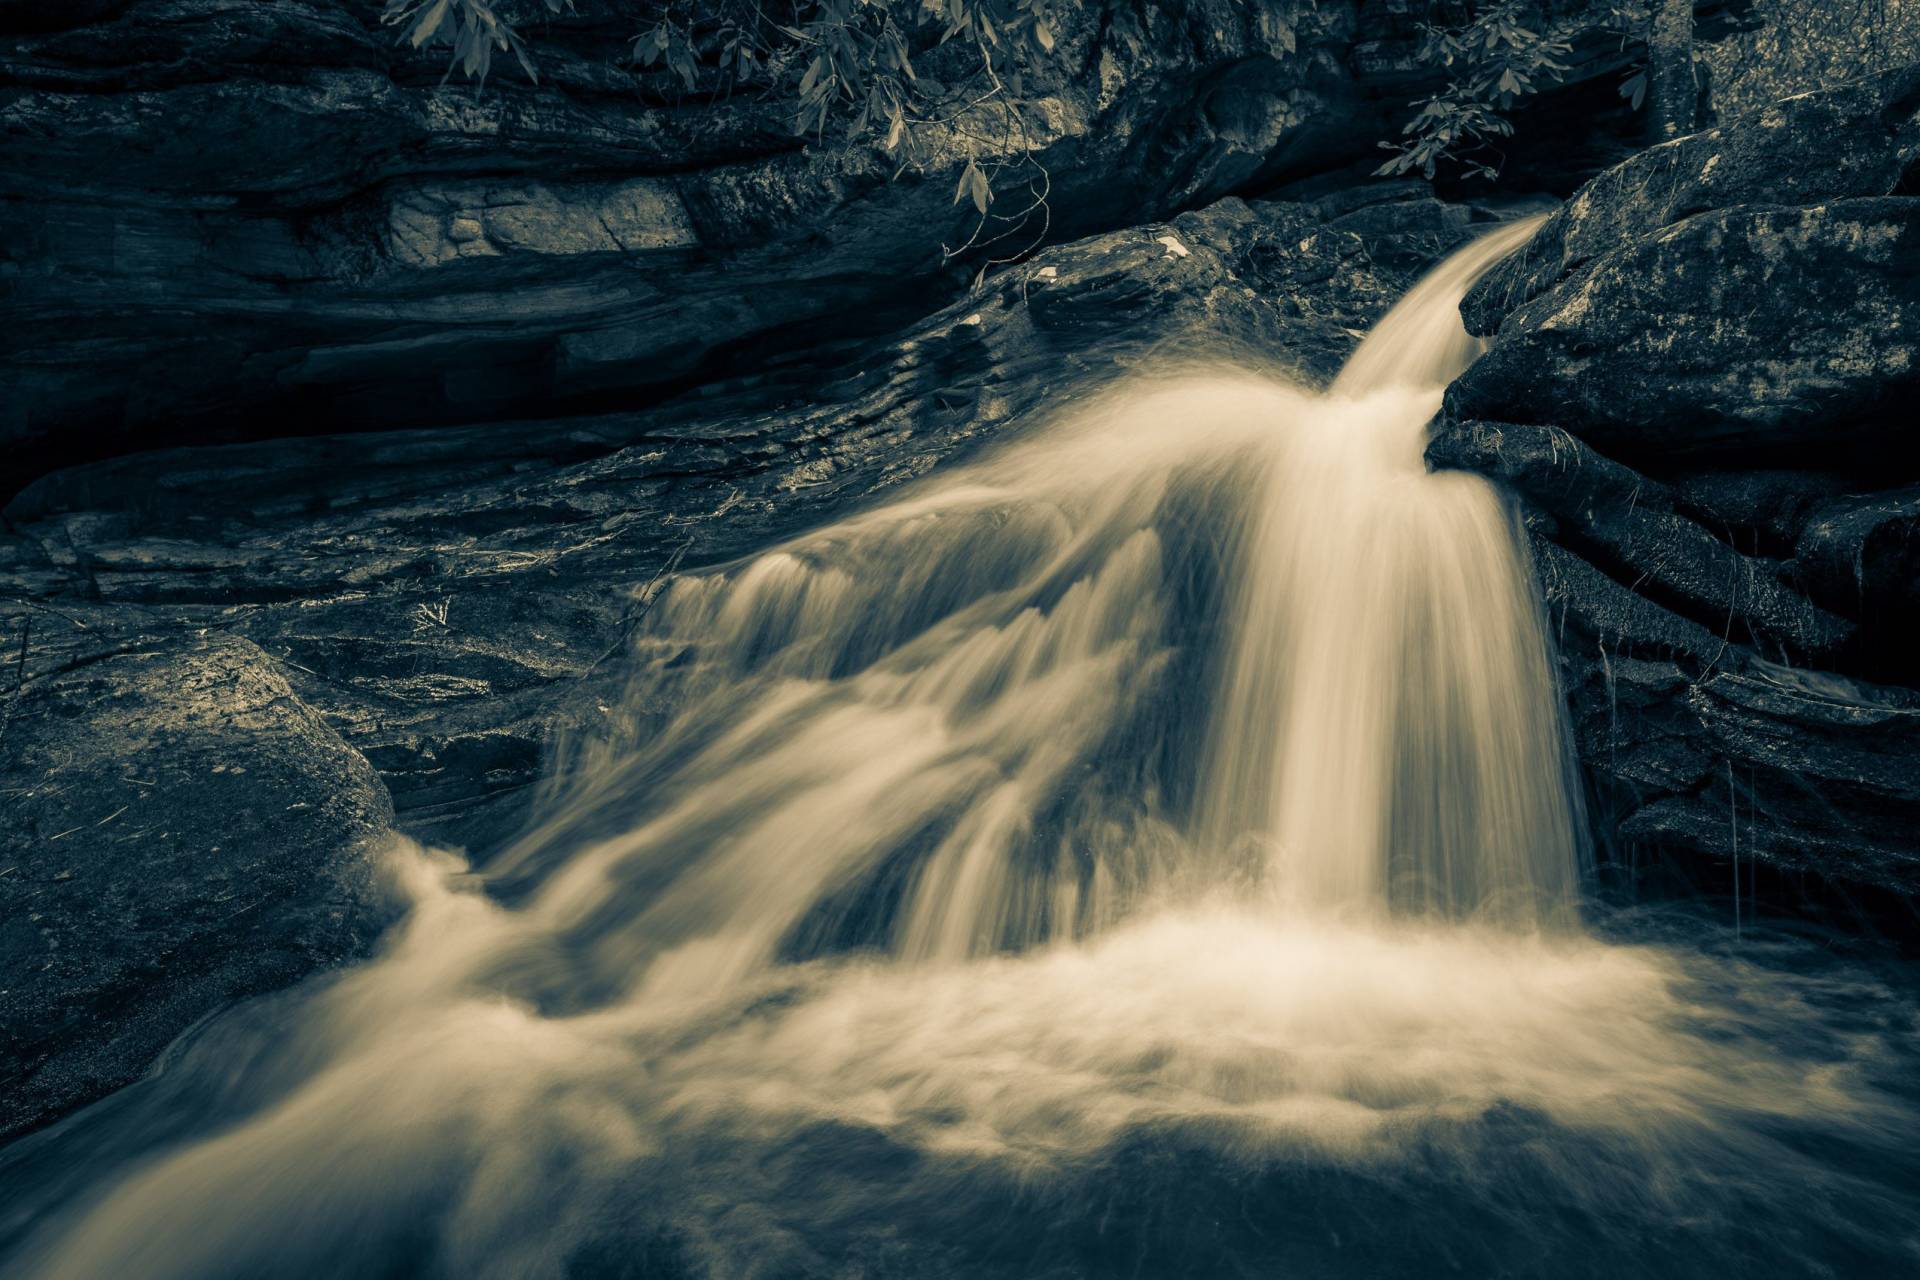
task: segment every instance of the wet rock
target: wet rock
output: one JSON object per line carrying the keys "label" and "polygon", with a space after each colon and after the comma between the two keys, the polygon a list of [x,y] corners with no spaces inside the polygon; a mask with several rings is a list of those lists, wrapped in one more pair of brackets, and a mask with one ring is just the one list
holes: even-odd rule
{"label": "wet rock", "polygon": [[1909,69],[1790,98],[1755,114],[1648,149],[1599,175],[1558,210],[1524,250],[1487,274],[1462,305],[1469,331],[1490,336],[1511,315],[1597,260],[1700,213],[1745,205],[1806,206],[1853,198],[1882,196],[1905,190],[1920,152],[1920,70]]}
{"label": "wet rock", "polygon": [[1471,328],[1494,335],[1489,353],[1453,386],[1429,459],[1497,477],[1523,506],[1554,624],[1579,752],[1593,786],[1595,829],[1621,866],[1678,868],[1694,882],[1729,886],[1742,860],[1836,885],[1914,894],[1920,879],[1911,833],[1920,827],[1920,667],[1913,659],[1920,627],[1909,406],[1920,386],[1920,203],[1912,181],[1920,151],[1920,73],[1908,70],[1799,98],[1640,154],[1592,181],[1547,222],[1528,248],[1485,278],[1463,307]]}
{"label": "wet rock", "polygon": [[1807,208],[1744,207],[1701,213],[1654,236],[1629,241],[1506,317],[1492,350],[1451,389],[1449,404],[1459,417],[1556,424],[1620,458],[1740,452],[1746,461],[1787,458],[1797,447],[1814,445],[1856,454],[1905,446],[1906,411],[1920,386],[1920,198],[1841,200]]}
{"label": "wet rock", "polygon": [[613,698],[621,643],[659,574],[744,556],[920,477],[1086,388],[1150,363],[1231,349],[1310,383],[1323,383],[1421,270],[1478,230],[1470,211],[1430,199],[1423,186],[1383,184],[1381,191],[1342,198],[1333,221],[1318,204],[1228,200],[1176,218],[1061,245],[988,276],[980,289],[880,340],[835,342],[638,411],[157,452],[59,472],[31,485],[6,509],[35,578],[16,589],[214,619],[269,654],[293,689],[376,766],[410,829],[453,843],[494,839],[541,768],[556,726],[604,715]]}
{"label": "wet rock", "polygon": [[1437,467],[1473,470],[1500,479],[1554,519],[1553,538],[1641,595],[1690,620],[1783,663],[1831,665],[1843,659],[1857,629],[1852,622],[1809,601],[1793,580],[1793,567],[1783,561],[1743,553],[1678,509],[1674,491],[1602,456],[1559,428],[1469,422],[1444,424],[1429,447],[1428,458]]}
{"label": "wet rock", "polygon": [[1830,887],[1863,886],[1904,896],[1920,890],[1920,855],[1910,837],[1920,820],[1920,696],[1910,690],[1769,663],[1745,647],[1668,611],[1536,531],[1533,552],[1558,650],[1574,742],[1589,779],[1591,829],[1614,869],[1672,867],[1697,885],[1727,887],[1737,866],[1758,862]]}
{"label": "wet rock", "polygon": [[0,606],[0,922],[0,1138],[31,1129],[140,1076],[166,1044],[200,1017],[248,995],[277,988],[360,949],[376,920],[368,847],[390,827],[392,811],[384,788],[366,761],[294,694],[266,653],[209,619],[65,599],[57,605]]}

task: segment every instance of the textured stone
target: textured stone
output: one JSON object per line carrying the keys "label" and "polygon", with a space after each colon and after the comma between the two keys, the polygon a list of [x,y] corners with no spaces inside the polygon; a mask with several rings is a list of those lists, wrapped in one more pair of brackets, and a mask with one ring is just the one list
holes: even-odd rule
{"label": "textured stone", "polygon": [[1920,152],[1920,68],[1792,97],[1757,113],[1650,148],[1595,177],[1551,217],[1525,249],[1488,273],[1469,295],[1462,309],[1471,333],[1492,335],[1507,317],[1603,256],[1700,213],[1750,204],[1800,206],[1896,193],[1909,181]]}
{"label": "textured stone", "polygon": [[1740,452],[1750,461],[1808,445],[1857,449],[1910,448],[1908,415],[1920,385],[1920,197],[1842,200],[1806,208],[1744,207],[1702,213],[1651,236],[1625,243],[1505,318],[1493,349],[1453,387],[1449,403],[1459,417],[1557,424],[1608,454],[1634,456]]}
{"label": "textured stone", "polygon": [[1422,269],[1476,232],[1471,211],[1433,200],[1419,184],[1385,184],[1375,193],[1321,205],[1227,201],[1173,219],[1062,245],[989,275],[979,290],[881,340],[847,340],[784,358],[653,407],[579,417],[283,440],[146,454],[55,473],[30,486],[9,507],[18,590],[213,617],[275,658],[290,685],[375,764],[410,827],[456,840],[496,828],[536,777],[556,726],[574,715],[597,716],[637,591],[671,564],[689,568],[741,556],[909,481],[1065,398],[1149,361],[1234,350],[1311,383],[1323,382]]}
{"label": "textured stone", "polygon": [[1741,864],[1904,895],[1920,890],[1920,663],[1920,558],[1913,552],[1920,462],[1909,438],[1920,369],[1920,214],[1914,176],[1920,141],[1920,72],[1908,70],[1799,98],[1640,154],[1595,179],[1555,214],[1522,252],[1486,276],[1463,306],[1470,327],[1494,334],[1489,352],[1451,388],[1429,459],[1498,477],[1525,511],[1556,634],[1579,751],[1592,787],[1594,828],[1620,867],[1679,869],[1683,880],[1726,887]]}
{"label": "textured stone", "polygon": [[[48,467],[159,444],[545,415],[575,399],[672,386],[801,338],[803,324],[829,316],[840,331],[881,333],[961,289],[990,253],[1164,216],[1254,183],[1348,157],[1370,139],[1354,122],[1371,112],[1339,55],[1352,38],[1353,4],[1323,4],[1286,33],[1226,0],[1147,7],[1138,35],[1122,40],[1093,8],[1062,11],[1055,64],[1029,69],[1020,110],[983,105],[970,117],[916,132],[917,163],[906,172],[877,146],[802,145],[779,104],[743,94],[718,103],[668,101],[663,75],[630,69],[631,9],[588,2],[546,24],[538,86],[501,65],[482,92],[440,79],[442,53],[408,51],[377,25],[378,6],[353,0],[131,0],[50,19],[0,21],[0,320],[9,337],[0,355],[0,433],[17,465],[6,492]],[[1020,166],[1002,177],[1007,203],[1044,174],[1048,202],[1004,239],[951,265],[942,248],[968,242],[979,217],[951,194],[966,163]],[[931,50],[922,72],[936,78],[955,51]]]}
{"label": "textured stone", "polygon": [[297,697],[262,650],[243,638],[183,616],[65,601],[57,606],[0,606],[0,647],[6,651],[0,699],[0,1038],[0,1138],[30,1129],[140,1076],[160,1049],[195,1020],[242,997],[282,986],[360,948],[377,920],[368,848],[392,822],[387,793],[367,763]]}

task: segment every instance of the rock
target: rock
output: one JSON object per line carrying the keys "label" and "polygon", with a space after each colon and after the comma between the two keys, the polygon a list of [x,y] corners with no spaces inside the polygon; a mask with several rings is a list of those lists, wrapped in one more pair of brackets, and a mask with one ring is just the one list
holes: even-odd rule
{"label": "rock", "polygon": [[1656,235],[1627,242],[1507,316],[1492,350],[1453,387],[1449,404],[1458,417],[1557,424],[1614,456],[1647,458],[1720,453],[1779,460],[1808,444],[1857,454],[1908,447],[1906,413],[1920,387],[1920,197],[1839,200],[1807,208],[1744,207],[1701,213]]}
{"label": "rock", "polygon": [[1715,471],[1680,471],[1669,478],[1677,508],[1716,531],[1730,543],[1745,543],[1751,552],[1791,557],[1802,530],[1814,511],[1847,492],[1849,478],[1828,470],[1778,468],[1774,469]]}
{"label": "rock", "polygon": [[[578,0],[539,20],[537,85],[501,59],[482,91],[445,75],[445,51],[407,49],[367,0],[135,0],[47,6],[10,1],[0,8],[0,369],[0,437],[16,465],[0,499],[47,469],[160,446],[598,412],[664,396],[811,344],[823,318],[845,337],[882,337],[959,295],[988,260],[1204,207],[1218,199],[1373,160],[1410,100],[1435,88],[1433,73],[1374,68],[1357,46],[1417,42],[1419,23],[1360,0],[1324,0],[1280,13],[1228,0],[1057,6],[1052,58],[1020,67],[1020,105],[983,102],[952,120],[915,127],[910,166],[878,146],[795,138],[787,105],[752,94],[683,95],[671,71],[634,69],[629,41],[640,18],[625,0]],[[983,165],[1002,196],[990,224],[952,193],[967,163]],[[915,55],[924,83],[961,83],[963,51],[950,45]],[[1596,27],[1580,39],[1612,46],[1571,75],[1608,77],[1625,52]]]}
{"label": "rock", "polygon": [[655,575],[746,555],[913,479],[1075,394],[1148,360],[1237,349],[1313,384],[1323,382],[1420,271],[1477,231],[1469,210],[1432,200],[1425,187],[1384,184],[1380,193],[1341,199],[1334,222],[1319,205],[1226,200],[1177,218],[1062,245],[988,276],[979,290],[879,340],[841,342],[782,358],[649,408],[581,416],[155,452],[55,473],[30,486],[6,509],[33,577],[16,589],[217,621],[273,657],[291,687],[375,765],[410,830],[448,843],[488,842],[512,824],[559,727],[613,704],[621,638]]}
{"label": "rock", "polygon": [[1795,585],[1804,566],[1741,553],[1691,518],[1675,490],[1603,457],[1558,428],[1446,422],[1427,452],[1432,465],[1478,471],[1501,480],[1522,504],[1568,703],[1575,746],[1589,780],[1591,829],[1616,867],[1678,866],[1687,880],[1726,887],[1732,876],[1702,868],[1747,861],[1837,884],[1908,894],[1920,888],[1920,854],[1909,837],[1920,821],[1920,694],[1832,670],[1875,670],[1876,656],[1861,640],[1880,631],[1855,608],[1845,618],[1808,600]]}
{"label": "rock", "polygon": [[1920,635],[1920,487],[1910,486],[1898,490],[1848,496],[1816,511],[1807,520],[1796,547],[1795,564],[1810,594],[1860,618],[1871,648],[1864,658],[1873,669],[1911,676]]}
{"label": "rock", "polygon": [[[0,25],[0,305],[0,377],[9,386],[0,426],[22,483],[49,467],[163,444],[548,415],[573,402],[674,386],[806,341],[805,323],[831,316],[837,330],[880,334],[962,288],[986,252],[948,270],[942,246],[967,242],[979,217],[952,197],[957,173],[971,160],[998,172],[1009,203],[1044,174],[1048,200],[991,252],[1161,217],[1370,146],[1365,102],[1340,56],[1352,39],[1353,3],[1323,4],[1285,31],[1226,0],[1150,6],[1125,39],[1092,7],[1062,11],[1055,66],[1027,68],[1024,105],[1012,114],[995,105],[915,135],[921,163],[893,181],[899,163],[876,146],[803,146],[775,101],[666,102],[662,75],[630,70],[631,8],[590,2],[555,18],[539,45],[541,83],[499,66],[482,92],[441,80],[443,53],[407,51],[362,0],[132,0],[39,19],[11,9]],[[951,51],[932,50],[922,73],[937,76]]]}
{"label": "rock", "polygon": [[359,951],[377,918],[367,847],[390,827],[392,812],[385,790],[365,760],[295,696],[272,662],[253,642],[185,616],[65,600],[57,604],[0,608],[0,690],[0,1045],[0,1139],[39,1126],[140,1076],[164,1046],[194,1021],[243,997],[278,987]]}
{"label": "rock", "polygon": [[1910,69],[1799,98],[1640,154],[1593,180],[1549,220],[1523,252],[1488,275],[1463,306],[1470,327],[1493,335],[1490,351],[1451,388],[1428,458],[1498,478],[1522,506],[1555,629],[1576,740],[1594,801],[1595,828],[1619,868],[1665,868],[1696,884],[1730,886],[1740,865],[1905,896],[1920,890],[1912,832],[1920,827],[1920,559],[1912,550],[1920,469],[1906,436],[1920,371],[1920,206],[1914,175],[1920,148],[1920,72]]}
{"label": "rock", "polygon": [[1449,404],[1458,418],[1557,424],[1616,458],[1658,458],[1666,468],[1681,454],[1745,455],[1747,467],[1799,464],[1797,448],[1815,442],[1840,452],[1821,460],[1824,468],[1903,445],[1904,405],[1920,381],[1920,199],[1915,199],[1915,166],[1920,160],[1920,70],[1908,69],[1800,97],[1641,153],[1596,178],[1550,218],[1528,247],[1484,278],[1462,307],[1470,329],[1499,339],[1454,390]]}
{"label": "rock", "polygon": [[1790,98],[1760,112],[1650,148],[1595,177],[1550,218],[1526,248],[1489,272],[1469,294],[1462,309],[1470,332],[1488,336],[1498,331],[1505,318],[1608,254],[1701,213],[1744,205],[1807,206],[1852,198],[1882,196],[1906,189],[1920,154],[1920,69],[1909,69]]}
{"label": "rock", "polygon": [[1670,489],[1602,456],[1559,428],[1449,422],[1440,427],[1427,453],[1435,467],[1474,470],[1499,479],[1554,518],[1553,538],[1614,578],[1684,618],[1782,663],[1835,665],[1856,637],[1854,623],[1809,601],[1794,583],[1792,567],[1782,561],[1743,553],[1677,509],[1676,497]]}

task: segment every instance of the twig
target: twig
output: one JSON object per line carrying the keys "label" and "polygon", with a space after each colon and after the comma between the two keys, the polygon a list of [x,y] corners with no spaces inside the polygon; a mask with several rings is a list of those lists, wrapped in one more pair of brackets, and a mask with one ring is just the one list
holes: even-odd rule
{"label": "twig", "polygon": [[616,653],[626,647],[658,594],[656,589],[662,581],[676,571],[693,542],[693,537],[683,540],[664,564],[640,590],[637,604],[624,619],[620,637],[589,666],[587,674],[591,674]]}

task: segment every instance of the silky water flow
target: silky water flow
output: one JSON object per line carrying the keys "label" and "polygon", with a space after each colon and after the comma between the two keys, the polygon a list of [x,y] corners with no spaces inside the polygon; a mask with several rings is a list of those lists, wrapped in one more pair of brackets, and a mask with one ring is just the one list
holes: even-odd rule
{"label": "silky water flow", "polygon": [[7,1269],[38,1277],[1545,1275],[1893,1274],[1916,1254],[1912,1002],[1885,978],[1752,933],[1738,949],[1707,919],[1582,915],[1582,822],[1545,624],[1514,515],[1481,477],[1427,471],[1422,455],[1443,388],[1477,354],[1457,315],[1470,283],[1534,229],[1503,225],[1445,262],[1378,325],[1325,394],[1233,366],[1182,365],[1075,399],[984,458],[750,560],[673,577],[633,637],[627,694],[558,772],[536,826],[482,868],[396,839],[384,863],[407,911],[370,963],[226,1013],[183,1039],[151,1078],[0,1155]]}

